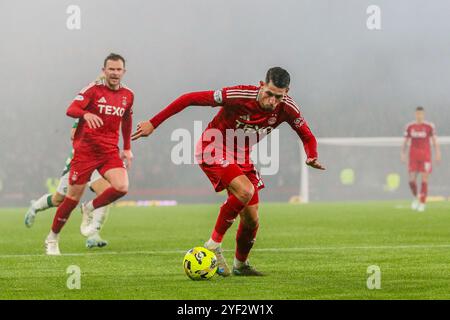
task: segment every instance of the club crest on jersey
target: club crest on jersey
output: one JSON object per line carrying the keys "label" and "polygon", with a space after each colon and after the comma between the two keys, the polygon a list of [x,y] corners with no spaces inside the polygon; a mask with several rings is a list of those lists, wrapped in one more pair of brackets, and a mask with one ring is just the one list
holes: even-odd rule
{"label": "club crest on jersey", "polygon": [[275,124],[277,120],[277,118],[275,117],[270,117],[268,120],[268,124],[271,125]]}
{"label": "club crest on jersey", "polygon": [[122,106],[125,107],[126,107],[127,103],[127,98],[128,97],[124,96],[122,98]]}

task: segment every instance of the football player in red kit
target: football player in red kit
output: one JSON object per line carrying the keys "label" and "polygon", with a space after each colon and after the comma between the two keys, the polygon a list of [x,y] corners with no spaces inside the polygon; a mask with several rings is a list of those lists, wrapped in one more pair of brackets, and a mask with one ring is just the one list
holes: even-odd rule
{"label": "football player in red kit", "polygon": [[[432,170],[432,160],[430,143],[430,139],[435,149],[435,158],[438,163],[441,159],[440,149],[436,137],[434,124],[425,121],[425,115],[424,108],[420,106],[416,108],[415,115],[417,121],[409,123],[406,127],[404,136],[405,136],[404,142],[402,147],[401,158],[403,162],[406,162],[406,151],[410,140],[409,157],[409,186],[415,198],[411,206],[412,209],[421,212],[425,211],[425,206],[428,189],[428,177]],[[421,174],[421,186],[420,193],[418,193],[417,182],[416,182],[418,174]]]}
{"label": "football player in red kit", "polygon": [[[77,206],[93,171],[97,170],[111,185],[93,200],[82,204],[82,215],[91,215],[93,210],[111,203],[126,194],[128,190],[128,175],[126,169],[131,163],[132,158],[131,143],[133,92],[120,83],[125,71],[125,61],[123,57],[117,54],[110,54],[104,61],[103,71],[105,76],[105,80],[93,83],[81,90],[67,110],[67,116],[80,119],[73,141],[74,155],[71,164],[67,194],[63,201],[58,208],[50,232],[45,241],[47,255],[60,255],[58,242],[59,234],[71,213]],[[120,126],[123,137],[123,151],[119,152],[118,144]]]}
{"label": "football player in red kit", "polygon": [[[265,82],[261,81],[259,86],[243,85],[224,88],[220,90],[187,93],[178,98],[150,120],[139,123],[136,131],[132,136],[132,140],[150,135],[162,122],[191,105],[204,106],[219,106],[220,110],[203,133],[196,149],[196,158],[200,166],[211,182],[217,192],[227,189],[228,197],[221,207],[211,238],[205,243],[205,247],[211,250],[216,254],[218,262],[218,274],[225,276],[231,275],[231,271],[227,264],[223,255],[221,245],[223,237],[238,215],[241,216],[236,238],[236,248],[232,274],[244,276],[262,274],[248,263],[249,253],[254,243],[259,225],[258,218],[258,192],[264,185],[250,158],[251,145],[238,145],[235,140],[240,140],[238,136],[229,137],[229,131],[244,133],[254,144],[283,122],[287,122],[296,132],[302,141],[307,155],[307,164],[313,168],[324,169],[317,159],[317,142],[293,99],[287,95],[291,78],[287,71],[279,67],[273,67],[267,73]],[[216,147],[211,148],[211,140]],[[214,157],[210,151],[214,149]]]}

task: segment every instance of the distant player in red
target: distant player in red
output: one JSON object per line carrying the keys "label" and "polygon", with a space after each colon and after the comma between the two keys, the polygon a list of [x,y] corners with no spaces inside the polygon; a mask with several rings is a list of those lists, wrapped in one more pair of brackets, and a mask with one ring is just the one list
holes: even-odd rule
{"label": "distant player in red", "polygon": [[[441,160],[441,155],[439,145],[437,142],[434,124],[425,121],[425,115],[424,108],[420,106],[416,108],[415,115],[417,121],[409,123],[406,127],[404,136],[405,136],[404,142],[402,147],[401,158],[403,162],[406,162],[406,153],[409,141],[410,141],[409,155],[409,185],[415,198],[411,206],[413,210],[417,210],[421,212],[425,211],[425,206],[428,189],[428,177],[432,170],[432,161],[430,141],[431,140],[435,150],[435,157],[438,162]],[[421,174],[421,187],[419,195],[416,181],[419,173]]]}
{"label": "distant player in red", "polygon": [[[247,258],[255,240],[259,225],[258,218],[258,192],[264,185],[250,158],[251,147],[283,122],[287,122],[295,131],[303,142],[307,157],[306,163],[313,168],[324,169],[317,159],[317,143],[298,107],[292,98],[287,95],[289,89],[290,77],[287,71],[279,67],[273,67],[267,73],[265,82],[261,81],[259,86],[243,85],[224,88],[220,90],[187,93],[178,98],[150,120],[138,124],[137,131],[132,136],[133,140],[150,135],[162,122],[191,105],[204,106],[219,106],[220,110],[203,133],[196,149],[196,158],[200,166],[218,192],[227,188],[228,197],[220,209],[216,224],[209,240],[205,243],[205,247],[215,252],[218,260],[218,274],[225,276],[232,274],[222,253],[221,245],[223,237],[238,215],[241,216],[236,238],[236,249],[233,270],[234,275],[262,275],[256,269],[249,265]],[[237,143],[241,135],[246,136],[250,142],[244,145]],[[235,136],[226,135],[231,131]]]}
{"label": "distant player in red", "polygon": [[[133,92],[121,84],[121,80],[125,72],[125,61],[123,57],[117,54],[110,54],[104,61],[103,72],[105,76],[104,81],[92,83],[79,93],[67,110],[68,117],[80,119],[73,141],[74,155],[71,164],[67,194],[64,200],[57,209],[50,233],[45,242],[47,255],[60,255],[58,242],[59,234],[74,208],[78,205],[93,171],[97,169],[100,174],[112,185],[93,200],[82,205],[82,215],[91,215],[94,209],[105,206],[123,196],[128,192],[128,175],[126,169],[131,163],[132,157],[131,147],[132,111],[134,96]],[[120,154],[118,144],[120,127],[123,135],[123,150]]]}

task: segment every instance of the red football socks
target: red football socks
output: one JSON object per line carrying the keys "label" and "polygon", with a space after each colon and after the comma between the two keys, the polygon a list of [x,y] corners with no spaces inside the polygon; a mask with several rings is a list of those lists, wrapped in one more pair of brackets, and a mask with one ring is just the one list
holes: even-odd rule
{"label": "red football socks", "polygon": [[421,203],[425,203],[426,201],[428,190],[428,186],[427,182],[422,182],[421,187],[420,197],[420,201]]}
{"label": "red football socks", "polygon": [[94,208],[97,208],[105,206],[124,196],[127,193],[118,191],[112,187],[110,187],[94,199],[92,203]]}
{"label": "red football socks", "polygon": [[223,237],[226,232],[233,223],[235,219],[239,213],[245,206],[241,201],[232,194],[231,194],[222,206],[221,206],[218,218],[217,219],[215,227],[211,236],[212,240],[219,243],[222,242]]}
{"label": "red football socks", "polygon": [[259,224],[252,228],[244,225],[241,220],[239,225],[236,237],[236,249],[235,256],[239,261],[244,262],[247,260],[249,253],[253,246],[259,226]]}
{"label": "red football socks", "polygon": [[417,195],[417,185],[415,181],[409,181],[409,185],[412,192],[415,198]]}
{"label": "red football socks", "polygon": [[52,227],[52,231],[55,233],[59,233],[60,231],[67,221],[72,211],[75,209],[79,202],[70,198],[66,196],[64,200],[59,206],[56,212],[53,222]]}

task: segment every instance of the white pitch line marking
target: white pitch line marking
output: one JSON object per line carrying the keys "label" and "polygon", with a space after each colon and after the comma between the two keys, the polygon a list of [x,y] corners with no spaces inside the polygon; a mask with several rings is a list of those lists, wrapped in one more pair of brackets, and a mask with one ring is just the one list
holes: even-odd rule
{"label": "white pitch line marking", "polygon": [[[260,252],[290,252],[313,251],[342,250],[360,250],[383,249],[389,250],[390,249],[439,249],[450,248],[450,244],[439,244],[435,245],[431,244],[429,245],[396,245],[388,246],[390,245],[371,246],[325,247],[303,247],[281,248],[256,248],[251,251]],[[187,252],[187,250],[143,250],[141,251],[125,251],[121,252],[113,251],[93,252],[83,253],[70,253],[60,255],[68,257],[107,255],[141,255],[146,254],[150,255],[165,254],[182,254]],[[48,256],[44,254],[12,254],[10,255],[0,255],[0,259],[13,258],[44,257]],[[227,249],[224,252],[230,252],[235,250]]]}

